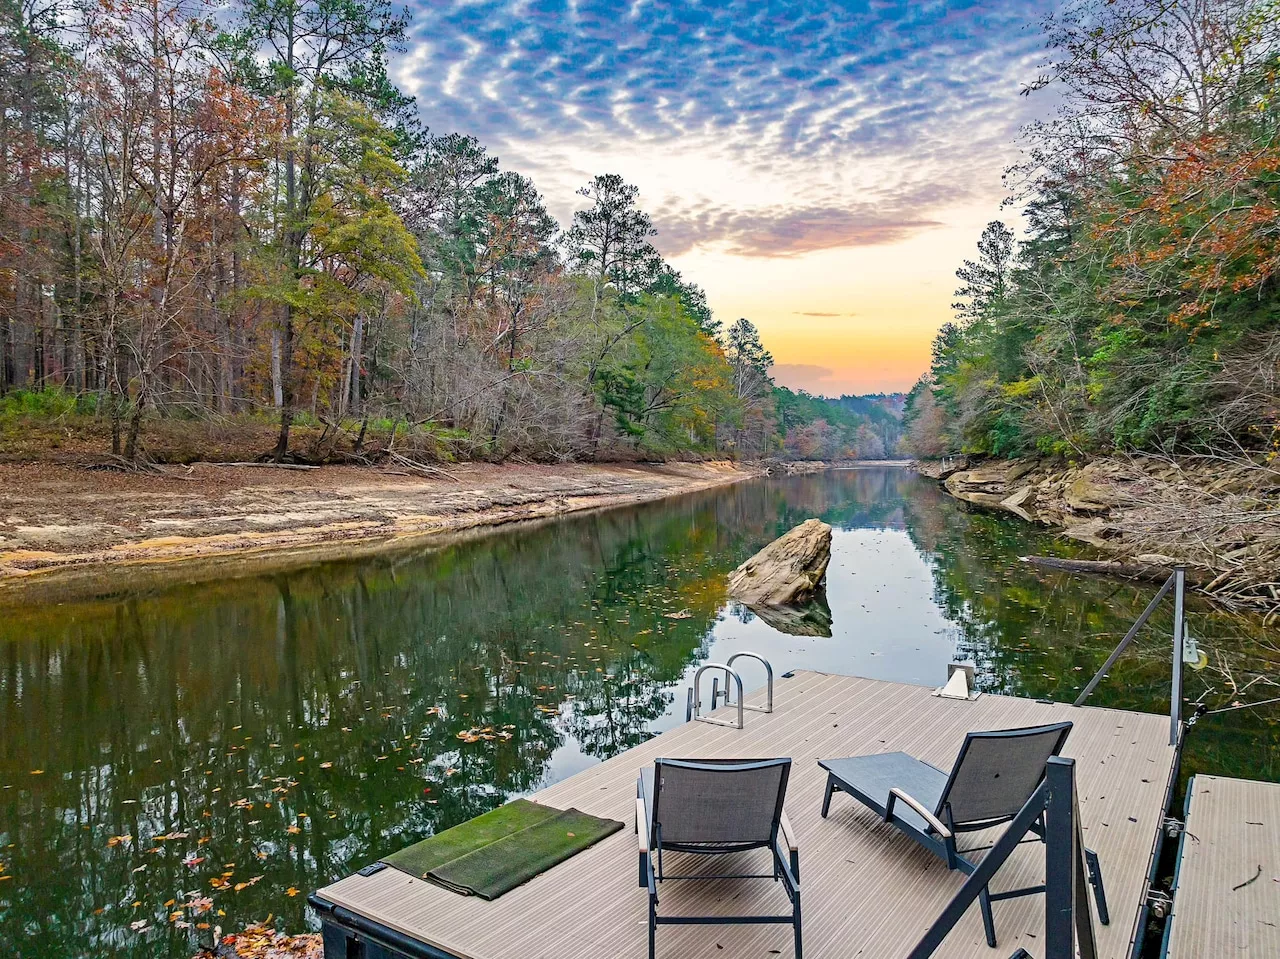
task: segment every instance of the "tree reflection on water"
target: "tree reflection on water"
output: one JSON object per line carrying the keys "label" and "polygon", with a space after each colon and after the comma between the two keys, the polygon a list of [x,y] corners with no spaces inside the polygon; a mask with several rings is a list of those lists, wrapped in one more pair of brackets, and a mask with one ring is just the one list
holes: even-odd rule
{"label": "tree reflection on water", "polygon": [[[0,942],[3,955],[185,956],[212,934],[197,922],[233,929],[274,913],[288,929],[304,926],[304,894],[380,856],[639,743],[684,715],[683,676],[708,653],[718,625],[735,613],[723,596],[726,574],[763,544],[812,515],[843,529],[888,529],[909,537],[932,576],[934,602],[954,628],[960,653],[976,659],[984,689],[1069,700],[1145,604],[1150,589],[1034,571],[1017,562],[1019,554],[1067,549],[1015,520],[962,511],[931,484],[901,470],[879,469],[749,483],[641,507],[583,516],[437,548],[96,601],[6,610],[0,630],[0,867]],[[1274,778],[1275,715],[1245,711],[1228,722],[1205,721],[1192,738],[1193,766]],[[1167,668],[1152,639],[1095,694],[1099,703],[1166,709]],[[1191,628],[1217,648],[1240,650],[1258,633],[1251,624],[1197,610]],[[180,907],[190,894],[213,898],[213,910],[200,917]],[[833,623],[832,645],[847,641],[838,612]],[[1167,635],[1167,613],[1149,635]]]}

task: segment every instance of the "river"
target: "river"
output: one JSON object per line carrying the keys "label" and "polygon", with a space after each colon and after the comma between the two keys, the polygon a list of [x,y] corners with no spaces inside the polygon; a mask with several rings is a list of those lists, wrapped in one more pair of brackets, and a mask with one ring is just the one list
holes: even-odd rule
{"label": "river", "polygon": [[[1154,588],[1034,570],[1017,560],[1024,553],[1076,555],[1078,550],[1010,517],[967,510],[907,470],[886,468],[761,480],[650,504],[499,531],[441,547],[154,591],[123,585],[112,599],[0,609],[0,955],[54,959],[83,956],[187,957],[219,927],[229,931],[273,914],[291,932],[308,927],[304,894],[384,854],[578,771],[684,720],[687,683],[697,665],[747,648],[765,655],[779,672],[804,667],[938,686],[952,659],[972,659],[984,691],[1071,700],[1144,607]],[[835,526],[828,586],[832,636],[785,635],[725,599],[725,575],[762,545],[811,515]],[[1240,709],[1203,719],[1189,732],[1184,770],[1280,780],[1280,710]],[[1263,657],[1280,674],[1275,633],[1192,603],[1190,630],[1212,665],[1187,675],[1186,698],[1223,706]],[[1168,712],[1170,604],[1166,604],[1090,700],[1096,704]],[[179,908],[193,894],[213,900],[201,918]],[[763,679],[747,667],[748,686]]]}

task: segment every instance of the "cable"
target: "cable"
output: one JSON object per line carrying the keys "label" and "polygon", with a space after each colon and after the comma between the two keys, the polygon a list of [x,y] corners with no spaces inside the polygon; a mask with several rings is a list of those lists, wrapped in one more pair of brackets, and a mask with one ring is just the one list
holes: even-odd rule
{"label": "cable", "polygon": [[1238,704],[1213,710],[1208,710],[1202,715],[1212,715],[1246,708],[1250,708],[1272,704],[1276,703],[1280,703],[1280,697],[1275,698],[1252,703]]}

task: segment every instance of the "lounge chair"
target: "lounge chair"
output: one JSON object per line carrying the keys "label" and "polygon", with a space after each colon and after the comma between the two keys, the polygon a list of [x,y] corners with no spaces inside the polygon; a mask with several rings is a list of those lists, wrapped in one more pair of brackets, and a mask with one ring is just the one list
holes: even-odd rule
{"label": "lounge chair", "polygon": [[[819,761],[829,774],[821,815],[827,817],[834,792],[846,792],[946,862],[949,868],[972,874],[977,866],[957,849],[957,833],[990,828],[1015,818],[1044,778],[1048,758],[1058,755],[1073,725],[1069,721],[1047,726],[968,733],[950,773],[900,752]],[[1044,892],[1044,885],[992,894],[985,887],[979,897],[988,946],[997,946],[991,902]],[[1089,874],[1101,923],[1109,923],[1100,867],[1095,853],[1085,850]],[[1043,840],[1044,828],[1042,820],[1031,828]]]}
{"label": "lounge chair", "polygon": [[[794,929],[795,959],[802,959],[798,850],[793,832],[782,808],[791,765],[790,758],[759,760],[657,760],[653,769],[643,769],[637,784],[636,824],[639,843],[639,885],[649,891],[649,958],[654,959],[656,927],[660,924],[790,923]],[[658,884],[673,880],[696,880],[755,879],[780,880],[792,907],[790,915],[709,916],[658,916]],[[758,849],[767,850],[771,861],[771,873],[673,875],[664,871],[664,856],[673,852],[701,855],[738,853]]]}

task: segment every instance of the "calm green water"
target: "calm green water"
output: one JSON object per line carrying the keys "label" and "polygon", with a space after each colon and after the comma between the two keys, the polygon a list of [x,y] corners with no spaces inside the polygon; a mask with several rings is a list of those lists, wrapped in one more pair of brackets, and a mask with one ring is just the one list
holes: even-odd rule
{"label": "calm green water", "polygon": [[[928,481],[889,468],[752,482],[705,494],[501,533],[445,548],[89,602],[0,611],[0,934],[0,956],[187,956],[214,931],[178,928],[166,903],[197,894],[214,900],[206,920],[231,930],[273,914],[291,931],[306,928],[304,894],[384,854],[595,763],[684,720],[685,687],[697,664],[747,648],[763,653],[778,669],[816,668],[937,686],[953,658],[973,658],[984,690],[1070,700],[1144,606],[1153,589],[1034,571],[1016,561],[1022,553],[1062,553],[1066,547],[1014,520],[963,510]],[[811,515],[836,526],[828,588],[833,637],[783,635],[724,599],[725,574],[766,542]],[[1189,735],[1186,768],[1280,780],[1280,712],[1246,709],[1202,720]],[[1191,629],[1216,665],[1187,679],[1187,698],[1229,703],[1222,663],[1240,685],[1269,657],[1272,676],[1280,671],[1276,639],[1249,621],[1193,610]],[[1168,711],[1168,607],[1093,697],[1098,704]]]}

